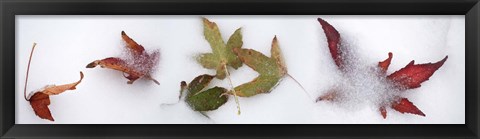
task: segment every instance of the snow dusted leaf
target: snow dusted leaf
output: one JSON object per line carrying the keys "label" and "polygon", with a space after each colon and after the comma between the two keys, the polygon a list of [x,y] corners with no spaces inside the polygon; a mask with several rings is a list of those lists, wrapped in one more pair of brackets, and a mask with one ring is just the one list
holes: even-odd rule
{"label": "snow dusted leaf", "polygon": [[318,20],[322,27],[327,38],[328,45],[330,52],[330,53],[336,65],[341,69],[343,68],[344,60],[342,57],[342,52],[340,48],[340,35],[336,29],[334,27],[324,20],[320,18],[316,19]]}
{"label": "snow dusted leaf", "polygon": [[[204,88],[208,86],[211,81],[214,77],[214,76],[209,75],[205,74],[199,76],[195,78],[190,82],[186,88],[187,90],[187,96],[185,100],[193,110],[198,111],[209,111],[217,109],[221,106],[227,102],[228,98],[222,94],[226,93],[228,91],[225,89],[220,87],[216,87],[208,89],[204,91],[202,91]],[[183,82],[182,85],[180,86],[184,86]]]}
{"label": "snow dusted leaf", "polygon": [[[395,72],[388,76],[383,76],[376,78],[374,78],[382,82],[388,81],[379,89],[385,91],[385,88],[389,88],[393,90],[397,90],[404,91],[407,89],[411,89],[420,87],[420,84],[430,78],[436,70],[438,70],[444,63],[447,60],[448,56],[438,62],[434,63],[421,64],[415,65],[413,60],[405,67]],[[318,20],[321,25],[327,38],[329,50],[336,65],[343,71],[343,67],[348,66],[350,67],[350,65],[345,65],[344,58],[350,55],[346,53],[342,53],[342,49],[340,49],[340,35],[336,29],[328,23],[319,17]],[[402,113],[409,113],[424,116],[426,115],[418,109],[415,105],[406,98],[401,98],[400,100],[391,102],[396,99],[389,100],[391,99],[383,100],[386,102],[380,102],[383,104],[389,104],[391,108],[398,111]],[[333,89],[318,98],[317,101],[328,100],[326,101],[331,101],[335,100],[339,93],[346,93]],[[387,59],[378,63],[378,66],[383,74],[379,75],[385,75],[393,57],[393,54],[390,52]],[[387,117],[386,105],[383,105],[378,108],[383,118]],[[400,94],[394,94],[393,98],[394,97],[401,97]],[[343,74],[351,74],[352,71],[345,72],[345,70]],[[348,78],[356,78],[351,76],[345,76]],[[357,79],[346,79],[349,80],[359,80]],[[382,78],[389,79],[384,81]],[[384,92],[377,92],[380,93],[386,93]],[[373,86],[368,88],[374,88]]]}
{"label": "snow dusted leaf", "polygon": [[212,53],[205,53],[201,54],[197,57],[197,61],[205,68],[210,69],[216,69],[216,77],[223,80],[226,76],[226,68],[225,70],[226,65],[230,66],[236,69],[242,66],[242,63],[234,53],[233,50],[235,48],[241,48],[243,44],[241,32],[241,28],[237,29],[230,37],[226,45],[223,40],[220,32],[215,22],[211,22],[207,19],[203,17],[204,34],[205,38],[209,43],[212,49]]}
{"label": "snow dusted leaf", "polygon": [[398,102],[394,102],[391,107],[397,111],[401,112],[402,113],[407,113],[416,114],[421,116],[425,116],[425,114],[420,110],[411,102],[406,98],[401,98]]}
{"label": "snow dusted leaf", "polygon": [[159,84],[159,82],[150,76],[152,71],[158,63],[160,53],[157,50],[150,54],[145,51],[144,47],[140,45],[132,39],[122,30],[121,35],[123,39],[126,43],[127,48],[131,54],[129,58],[124,59],[115,57],[111,57],[100,60],[96,60],[88,64],[85,68],[93,68],[99,65],[103,68],[107,68],[123,72],[125,79],[126,77],[129,81],[126,83],[131,84],[138,79],[142,77],[151,80],[157,84]]}
{"label": "snow dusted leaf", "polygon": [[317,98],[316,102],[321,101],[334,101],[336,97],[338,90],[334,89],[333,89],[329,91],[323,95]]}
{"label": "snow dusted leaf", "polygon": [[390,51],[388,54],[388,58],[385,60],[381,62],[379,62],[379,66],[382,72],[385,73],[387,72],[385,71],[387,71],[393,57],[393,55]]}
{"label": "snow dusted leaf", "polygon": [[145,50],[143,46],[140,45],[132,39],[123,31],[122,30],[121,35],[123,39],[126,43],[127,44],[127,48],[133,53],[136,55],[140,55],[144,53]]}
{"label": "snow dusted leaf", "polygon": [[77,85],[82,81],[83,77],[84,77],[82,72],[80,72],[80,80],[76,82],[68,84],[56,86],[55,85],[47,86],[44,90],[35,92],[28,100],[34,111],[36,115],[43,119],[48,119],[46,120],[54,121],[54,120],[48,107],[49,104],[50,106],[50,100],[49,96],[52,95],[57,95],[64,92],[68,90],[75,90]]}
{"label": "snow dusted leaf", "polygon": [[436,70],[438,70],[444,63],[447,60],[448,56],[445,57],[445,58],[440,61],[435,63],[419,64],[415,65],[413,60],[405,67],[393,73],[387,77],[387,78],[391,80],[397,85],[399,85],[399,87],[408,89],[417,88],[421,86],[420,84],[430,78]]}
{"label": "snow dusted leaf", "polygon": [[279,82],[287,72],[284,61],[281,54],[281,51],[278,45],[277,38],[275,37],[272,42],[271,51],[272,56],[268,57],[259,52],[252,49],[245,49],[235,48],[234,51],[237,54],[241,61],[251,68],[259,73],[260,75],[252,81],[239,86],[235,87],[235,91],[237,95],[243,97],[247,97],[262,93],[270,92]]}

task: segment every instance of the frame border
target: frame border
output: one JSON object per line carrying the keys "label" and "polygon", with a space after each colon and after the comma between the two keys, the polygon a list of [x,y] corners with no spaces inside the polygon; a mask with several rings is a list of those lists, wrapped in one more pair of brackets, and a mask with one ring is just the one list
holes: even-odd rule
{"label": "frame border", "polygon": [[[364,0],[360,1],[350,0],[232,0],[228,1],[216,0],[197,1],[193,0],[142,0],[138,1],[130,0],[106,0],[102,1],[86,0],[0,0],[0,67],[0,91],[0,138],[64,137],[157,137],[169,138],[176,137],[222,137],[280,137],[289,138],[293,137],[332,138],[358,137],[383,138],[399,137],[406,138],[479,138],[479,95],[478,70],[480,39],[480,5],[479,0]],[[191,15],[318,15],[322,14],[359,15],[371,14],[382,15],[465,15],[466,41],[466,124],[452,125],[305,125],[171,125],[39,125],[15,124],[15,72],[15,15]]]}

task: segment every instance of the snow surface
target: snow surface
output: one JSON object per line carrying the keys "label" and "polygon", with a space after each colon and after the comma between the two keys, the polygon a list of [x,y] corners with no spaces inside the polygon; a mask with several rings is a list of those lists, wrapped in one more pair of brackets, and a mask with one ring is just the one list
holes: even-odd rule
{"label": "snow surface", "polygon": [[[205,113],[212,119],[206,118],[197,112],[192,111],[184,102],[169,106],[160,105],[166,103],[175,103],[178,98],[180,81],[190,82],[193,78],[201,74],[215,74],[214,70],[204,69],[195,61],[194,56],[200,53],[211,51],[209,44],[204,40],[201,16],[45,16],[21,15],[16,17],[16,124],[180,124],[184,123],[249,124],[421,124],[465,124],[465,20],[463,15],[441,16],[324,16],[204,16],[217,23],[225,41],[237,28],[242,27],[244,48],[252,48],[269,56],[272,38],[277,35],[290,74],[296,78],[308,91],[308,95],[291,79],[287,77],[270,93],[262,94],[248,98],[239,98],[242,114],[237,116],[235,100],[230,96],[228,102],[217,110]],[[343,76],[337,69],[328,51],[326,38],[316,18],[323,18],[337,29],[343,38],[357,55],[360,63],[373,66],[388,57],[388,52],[393,52],[393,58],[387,75],[403,67],[413,60],[417,63],[437,62],[447,55],[449,60],[427,81],[420,88],[409,90],[403,94],[427,115],[425,117],[408,114],[402,114],[389,108],[387,120],[382,118],[375,103],[385,95],[372,95],[377,90],[388,90],[388,87],[353,89],[349,101],[341,103],[325,102],[314,103],[314,99],[335,86],[342,87]],[[160,82],[160,86],[148,80],[140,79],[130,86],[120,72],[100,68],[86,69],[86,65],[94,60],[121,55],[124,44],[120,35],[122,30],[148,50],[160,49],[160,63],[152,76]],[[36,90],[49,84],[64,84],[79,80],[79,71],[83,71],[85,75],[83,82],[75,90],[51,97],[50,109],[56,122],[52,122],[38,118],[27,101],[23,97],[23,88],[29,53],[34,42],[38,43],[31,64],[28,91]],[[234,86],[250,81],[259,74],[245,65],[237,70],[230,69]],[[356,76],[366,81],[352,81],[358,84],[377,85],[383,83],[373,80],[375,76],[357,73],[347,76]],[[212,83],[229,89],[228,81],[215,79]]]}

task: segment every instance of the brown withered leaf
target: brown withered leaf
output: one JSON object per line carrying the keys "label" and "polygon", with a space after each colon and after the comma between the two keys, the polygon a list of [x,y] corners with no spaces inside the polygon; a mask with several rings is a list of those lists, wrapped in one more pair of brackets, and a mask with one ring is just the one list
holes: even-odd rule
{"label": "brown withered leaf", "polygon": [[147,79],[151,80],[157,84],[160,84],[157,80],[151,77],[152,71],[158,63],[160,52],[156,51],[150,54],[145,51],[144,47],[136,42],[132,39],[122,30],[121,35],[122,39],[127,43],[126,48],[129,50],[130,56],[128,60],[120,58],[115,57],[111,57],[100,60],[96,60],[88,64],[85,68],[93,68],[99,65],[103,68],[107,68],[123,72],[125,79],[126,77],[129,81],[126,83],[131,84],[138,79],[143,77]]}
{"label": "brown withered leaf", "polygon": [[33,94],[28,100],[34,111],[36,115],[43,119],[48,119],[46,120],[54,121],[54,120],[48,107],[49,104],[50,106],[50,100],[49,96],[52,95],[57,95],[64,92],[68,90],[75,90],[77,85],[81,82],[84,76],[82,72],[80,72],[80,80],[76,82],[68,84],[56,86],[56,85],[47,86],[46,88],[41,91],[38,91]]}

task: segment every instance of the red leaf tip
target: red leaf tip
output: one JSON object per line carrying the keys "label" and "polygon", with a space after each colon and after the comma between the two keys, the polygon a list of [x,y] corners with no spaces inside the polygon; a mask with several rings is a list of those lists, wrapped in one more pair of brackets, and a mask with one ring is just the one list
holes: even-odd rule
{"label": "red leaf tip", "polygon": [[418,115],[422,116],[426,116],[422,111],[418,109],[415,105],[406,98],[403,98],[399,100],[399,101],[392,104],[392,108],[402,113],[409,113]]}
{"label": "red leaf tip", "polygon": [[379,62],[378,66],[379,66],[383,73],[387,73],[385,72],[387,71],[393,57],[393,56],[392,52],[389,52],[388,54],[388,58],[386,60]]}
{"label": "red leaf tip", "polygon": [[344,67],[343,66],[343,60],[341,57],[342,53],[340,49],[339,51],[340,43],[340,35],[338,31],[331,25],[327,22],[321,18],[316,19],[318,20],[322,27],[327,38],[328,46],[332,57],[336,65],[340,68]]}

